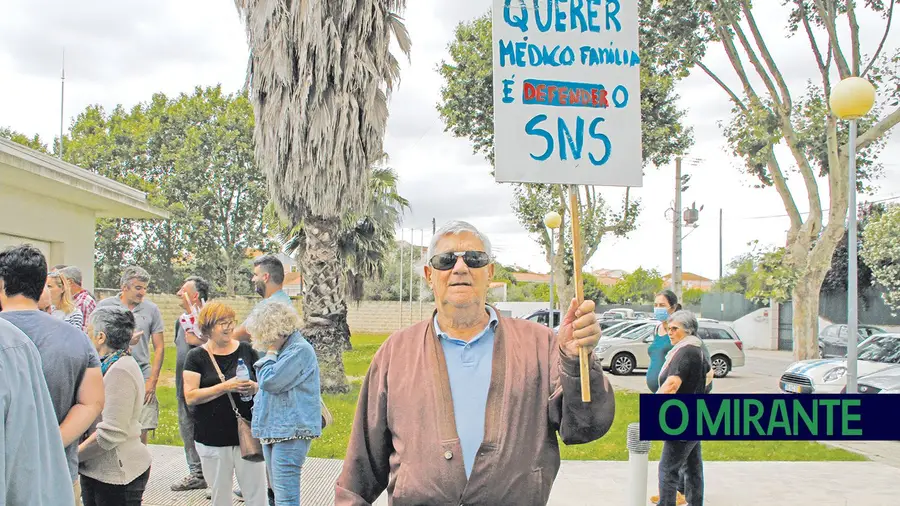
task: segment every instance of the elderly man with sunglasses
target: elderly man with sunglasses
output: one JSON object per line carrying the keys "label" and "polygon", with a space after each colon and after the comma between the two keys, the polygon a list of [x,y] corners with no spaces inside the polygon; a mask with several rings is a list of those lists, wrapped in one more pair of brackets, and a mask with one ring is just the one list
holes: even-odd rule
{"label": "elderly man with sunglasses", "polygon": [[435,296],[436,310],[433,317],[393,334],[376,353],[363,384],[343,469],[336,485],[335,504],[339,506],[371,505],[385,489],[395,505],[441,504],[546,505],[561,462],[556,434],[567,444],[587,443],[603,436],[613,423],[615,408],[614,393],[599,364],[591,360],[590,381],[592,403],[582,403],[579,375],[578,347],[585,346],[592,350],[601,337],[592,302],[571,303],[558,334],[530,321],[501,317],[485,300],[494,271],[489,240],[474,227],[464,222],[452,222],[439,229],[432,240],[424,273]]}

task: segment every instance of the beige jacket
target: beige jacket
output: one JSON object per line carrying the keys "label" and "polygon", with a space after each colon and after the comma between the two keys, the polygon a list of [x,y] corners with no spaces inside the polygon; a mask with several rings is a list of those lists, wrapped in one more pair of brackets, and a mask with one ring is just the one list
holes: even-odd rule
{"label": "beige jacket", "polygon": [[139,419],[144,400],[145,387],[142,373],[139,366],[132,356],[124,356],[111,366],[103,378],[105,390],[105,402],[101,417],[96,425],[97,439],[100,450],[92,451],[89,457],[80,462],[80,474],[108,484],[125,485],[141,475],[151,466],[151,456],[146,446],[140,442],[141,428]]}
{"label": "beige jacket", "polygon": [[370,506],[385,489],[392,505],[459,505],[512,506],[545,505],[560,465],[557,431],[566,444],[586,443],[602,437],[612,425],[615,409],[614,391],[603,375],[600,365],[591,361],[591,404],[582,403],[577,360],[563,359],[555,337],[549,329],[529,321],[500,317],[495,336],[491,382],[488,395],[484,439],[476,457],[470,479],[466,478],[460,442],[456,431],[451,392],[442,348],[434,334],[432,318],[395,333],[378,349],[363,384],[343,469],[336,485],[336,506]]}

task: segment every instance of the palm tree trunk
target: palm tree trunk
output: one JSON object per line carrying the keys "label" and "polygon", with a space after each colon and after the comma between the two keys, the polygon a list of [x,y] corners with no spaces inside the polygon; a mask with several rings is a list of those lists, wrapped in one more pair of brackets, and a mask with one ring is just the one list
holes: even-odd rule
{"label": "palm tree trunk", "polygon": [[327,219],[316,216],[309,216],[304,220],[306,244],[303,263],[306,276],[303,301],[304,334],[316,351],[320,369],[321,388],[324,393],[345,393],[349,390],[342,359],[342,353],[344,349],[347,315],[347,308],[343,298],[344,284],[342,278],[343,267],[339,255],[337,239],[341,224],[339,219]]}

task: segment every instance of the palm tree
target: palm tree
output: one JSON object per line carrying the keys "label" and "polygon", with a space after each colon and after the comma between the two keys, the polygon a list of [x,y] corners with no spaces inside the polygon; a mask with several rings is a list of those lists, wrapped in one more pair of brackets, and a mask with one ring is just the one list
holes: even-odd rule
{"label": "palm tree", "polygon": [[[344,219],[338,241],[347,293],[352,300],[357,302],[362,299],[365,279],[376,279],[382,277],[387,256],[392,251],[394,238],[394,227],[399,224],[403,211],[409,208],[409,201],[398,194],[397,188],[398,178],[394,169],[378,164],[371,169],[369,202],[366,211],[360,215],[351,214]],[[295,258],[303,258],[305,253],[306,237],[303,223],[291,224],[283,221],[276,216],[272,203],[266,208],[266,221],[275,233],[285,253]],[[349,326],[344,312],[342,322],[344,350],[351,349]],[[380,163],[388,162],[385,154]]]}
{"label": "palm tree", "polygon": [[317,352],[321,370],[322,389],[328,392],[349,392],[342,361],[343,337],[342,321],[346,319],[339,241],[343,216],[360,213],[365,208],[369,185],[369,166],[383,150],[383,140],[388,114],[387,100],[399,78],[400,66],[389,47],[393,36],[404,54],[409,55],[411,41],[399,14],[405,9],[405,0],[235,0],[246,29],[250,51],[248,82],[256,116],[255,137],[257,163],[265,171],[271,196],[281,216],[294,223],[303,223],[305,232],[304,267],[304,312],[305,334]]}

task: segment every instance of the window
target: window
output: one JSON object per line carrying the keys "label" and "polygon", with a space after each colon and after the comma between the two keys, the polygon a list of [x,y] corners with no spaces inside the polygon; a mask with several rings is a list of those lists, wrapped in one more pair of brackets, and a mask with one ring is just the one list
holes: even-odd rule
{"label": "window", "polygon": [[841,326],[837,325],[832,325],[827,327],[826,327],[824,331],[823,332],[823,336],[825,337],[829,337],[833,338],[838,336],[838,332]]}
{"label": "window", "polygon": [[722,340],[733,340],[733,337],[729,334],[727,330],[723,329],[715,328],[709,328],[708,330],[711,339]]}
{"label": "window", "polygon": [[697,331],[697,335],[700,339],[705,340],[710,339],[714,339],[706,328],[699,328]]}
{"label": "window", "polygon": [[900,339],[889,335],[884,335],[875,338],[868,342],[866,346],[859,350],[858,360],[863,360],[887,363],[900,363]]}

